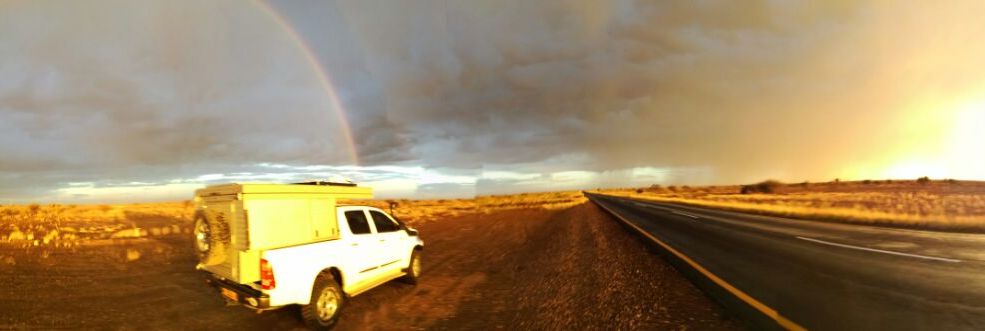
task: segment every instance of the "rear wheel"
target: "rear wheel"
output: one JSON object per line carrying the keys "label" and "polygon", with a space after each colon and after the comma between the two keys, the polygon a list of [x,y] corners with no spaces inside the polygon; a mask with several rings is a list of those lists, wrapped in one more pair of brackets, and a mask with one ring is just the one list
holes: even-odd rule
{"label": "rear wheel", "polygon": [[317,277],[315,281],[309,304],[301,306],[302,317],[307,326],[313,329],[320,330],[327,330],[334,326],[337,321],[344,304],[344,296],[339,284],[331,274],[322,274]]}
{"label": "rear wheel", "polygon": [[405,271],[405,276],[401,279],[405,282],[411,284],[417,284],[422,269],[421,266],[421,260],[420,251],[416,250],[412,253],[409,265]]}

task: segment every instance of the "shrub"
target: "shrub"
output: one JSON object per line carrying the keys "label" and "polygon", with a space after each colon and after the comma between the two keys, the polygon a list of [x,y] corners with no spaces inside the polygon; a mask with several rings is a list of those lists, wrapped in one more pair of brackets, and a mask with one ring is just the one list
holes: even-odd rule
{"label": "shrub", "polygon": [[863,179],[862,183],[868,185],[873,183],[873,181],[868,179],[864,180]]}
{"label": "shrub", "polygon": [[930,182],[930,181],[929,177],[925,176],[924,176],[917,179],[916,182],[920,184],[926,184]]}
{"label": "shrub", "polygon": [[641,194],[643,193],[643,189],[639,188],[635,190],[637,194]]}
{"label": "shrub", "polygon": [[763,193],[769,194],[775,193],[779,187],[783,185],[781,182],[774,180],[767,180],[756,184],[746,185],[741,186],[740,194]]}

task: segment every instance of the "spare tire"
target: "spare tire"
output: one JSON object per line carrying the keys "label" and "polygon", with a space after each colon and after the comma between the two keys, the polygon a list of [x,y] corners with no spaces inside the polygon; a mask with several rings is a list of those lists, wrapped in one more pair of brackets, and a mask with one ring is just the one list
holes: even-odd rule
{"label": "spare tire", "polygon": [[223,224],[218,224],[225,221],[222,217],[217,217],[210,219],[203,211],[198,211],[195,216],[194,234],[195,238],[195,247],[199,257],[200,263],[207,265],[212,265],[224,263],[226,256],[226,244],[221,238],[229,237],[222,234]]}

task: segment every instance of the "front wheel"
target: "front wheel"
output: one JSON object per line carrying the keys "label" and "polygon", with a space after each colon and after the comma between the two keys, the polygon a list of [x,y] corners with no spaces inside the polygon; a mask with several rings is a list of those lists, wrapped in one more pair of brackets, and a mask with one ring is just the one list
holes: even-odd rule
{"label": "front wheel", "polygon": [[405,282],[409,284],[417,284],[421,271],[421,262],[420,251],[416,250],[411,255],[410,262],[408,266],[405,270],[405,276],[401,279]]}
{"label": "front wheel", "polygon": [[313,289],[309,303],[301,307],[302,318],[308,327],[315,330],[327,330],[333,327],[340,315],[344,302],[344,296],[339,284],[331,274],[323,274],[318,276],[313,286]]}

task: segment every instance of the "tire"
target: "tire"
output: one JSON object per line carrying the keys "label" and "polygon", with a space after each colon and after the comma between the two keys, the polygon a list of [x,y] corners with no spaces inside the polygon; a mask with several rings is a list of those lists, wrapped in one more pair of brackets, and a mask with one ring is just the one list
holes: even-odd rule
{"label": "tire", "polygon": [[341,288],[333,275],[325,273],[317,277],[314,284],[309,304],[301,306],[301,314],[305,324],[310,328],[314,330],[327,330],[332,328],[338,320],[345,302],[345,296]]}
{"label": "tire", "polygon": [[201,263],[205,265],[212,265],[224,263],[226,256],[226,244],[222,240],[223,236],[220,229],[202,213],[198,213],[195,217],[194,233],[195,239],[195,248]]}
{"label": "tire", "polygon": [[406,283],[416,285],[420,276],[421,270],[421,256],[419,250],[414,250],[411,256],[411,258],[408,266],[405,270],[405,276],[402,277],[401,280]]}

